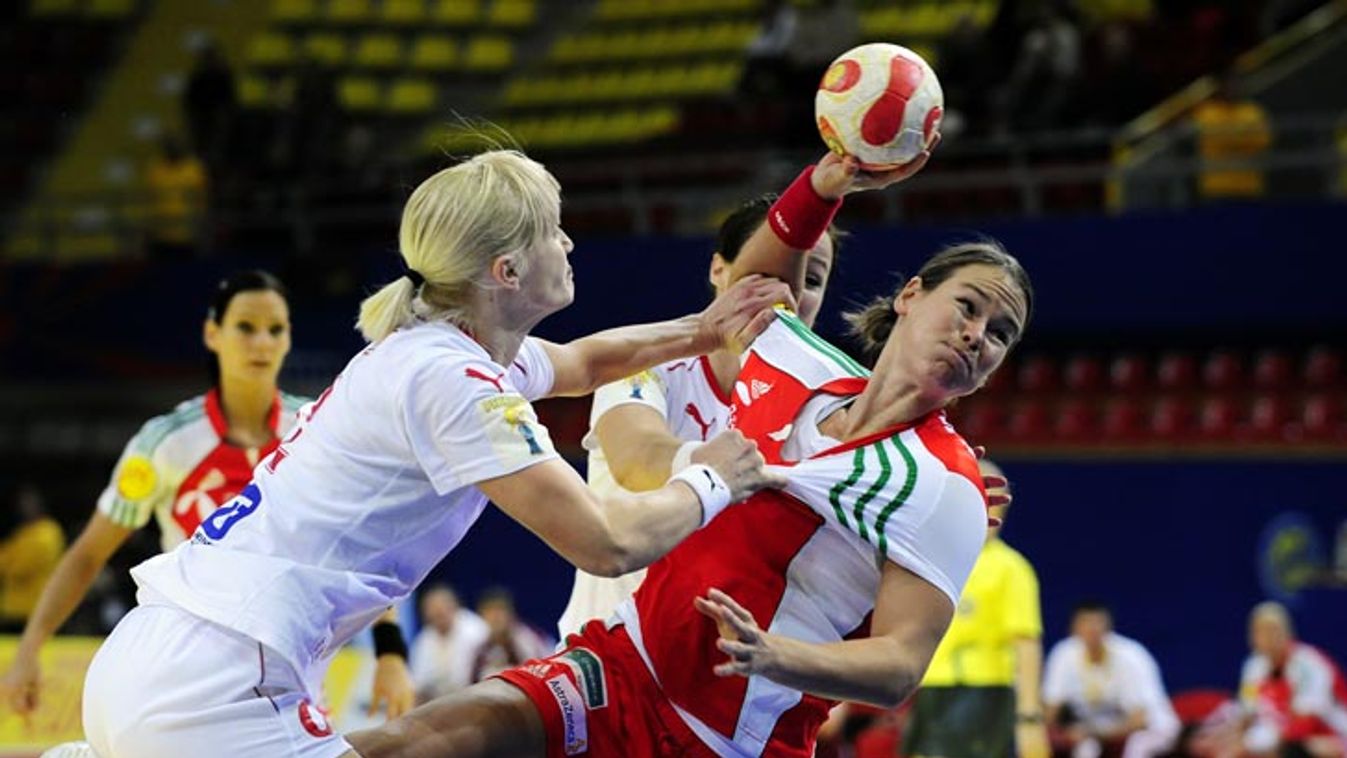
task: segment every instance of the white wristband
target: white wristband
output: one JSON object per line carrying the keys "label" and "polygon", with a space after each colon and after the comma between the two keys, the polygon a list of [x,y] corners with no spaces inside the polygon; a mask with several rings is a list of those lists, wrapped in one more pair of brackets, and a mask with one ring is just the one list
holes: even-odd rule
{"label": "white wristband", "polygon": [[694,451],[702,446],[704,443],[700,441],[686,441],[677,450],[671,461],[671,474],[676,474],[691,465],[691,456]]}
{"label": "white wristband", "polygon": [[717,472],[709,466],[701,464],[694,464],[683,469],[673,476],[669,481],[680,481],[692,488],[701,503],[703,516],[699,526],[704,527],[717,515],[731,504],[731,493],[727,484]]}

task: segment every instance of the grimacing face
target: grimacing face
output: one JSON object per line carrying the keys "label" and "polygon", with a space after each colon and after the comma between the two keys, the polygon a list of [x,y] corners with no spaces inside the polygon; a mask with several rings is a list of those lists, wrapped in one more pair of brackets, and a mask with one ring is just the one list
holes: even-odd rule
{"label": "grimacing face", "polygon": [[291,329],[287,302],[279,293],[271,290],[250,290],[237,293],[229,302],[219,324],[208,318],[205,325],[204,340],[207,348],[216,354],[220,368],[221,381],[243,381],[275,384],[285,358],[291,347]]}
{"label": "grimacing face", "polygon": [[1009,274],[999,267],[987,264],[970,264],[959,269],[933,290],[924,290],[919,277],[909,280],[893,303],[899,318],[889,339],[900,341],[895,358],[919,386],[922,392],[943,404],[976,391],[1002,362],[1021,334],[1027,315],[1026,296]]}
{"label": "grimacing face", "polygon": [[521,254],[526,260],[522,267],[524,272],[520,275],[520,289],[535,303],[548,313],[556,312],[571,304],[574,298],[574,281],[572,267],[568,259],[574,247],[573,242],[563,230],[558,217],[552,221],[545,233]]}

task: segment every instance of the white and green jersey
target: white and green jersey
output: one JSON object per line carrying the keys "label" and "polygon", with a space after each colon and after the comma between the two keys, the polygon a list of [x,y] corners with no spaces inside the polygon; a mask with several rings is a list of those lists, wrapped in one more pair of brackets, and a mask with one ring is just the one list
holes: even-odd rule
{"label": "white and green jersey", "polygon": [[209,513],[235,497],[252,478],[254,466],[273,451],[280,440],[295,423],[296,412],[308,399],[278,392],[267,421],[274,437],[266,445],[254,448],[239,447],[227,442],[228,425],[221,408],[217,389],[182,402],[171,412],[148,420],[126,446],[109,483],[97,501],[98,511],[116,524],[132,529],[142,528],[154,516],[161,531],[161,546],[166,552],[186,540]]}

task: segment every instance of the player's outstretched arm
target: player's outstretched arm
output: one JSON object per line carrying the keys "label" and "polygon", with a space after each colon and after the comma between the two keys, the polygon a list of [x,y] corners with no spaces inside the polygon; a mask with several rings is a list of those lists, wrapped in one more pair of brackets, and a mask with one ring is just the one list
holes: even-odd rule
{"label": "player's outstretched arm", "polygon": [[619,493],[600,499],[568,464],[553,459],[477,485],[496,505],[539,537],[580,570],[600,576],[619,576],[651,564],[725,507],[765,487],[784,487],[784,479],[768,470],[755,445],[736,431],[723,433],[694,453],[694,465],[659,489],[642,493]]}
{"label": "player's outstretched arm", "polygon": [[554,369],[554,384],[548,396],[583,396],[601,386],[670,360],[709,353],[724,347],[736,348],[749,343],[768,326],[773,316],[772,305],[791,298],[787,288],[779,282],[761,277],[753,277],[731,287],[700,313],[672,320],[610,329],[563,344],[542,342]]}
{"label": "player's outstretched arm", "polygon": [[10,667],[0,681],[0,696],[16,713],[27,715],[37,708],[40,698],[40,677],[39,654],[42,647],[70,616],[86,595],[93,581],[112,555],[128,538],[133,530],[113,522],[101,512],[96,511],[72,546],[61,558],[45,586],[24,630]]}
{"label": "player's outstretched arm", "polygon": [[947,596],[936,587],[894,563],[886,561],[868,638],[829,643],[811,643],[763,631],[750,613],[725,593],[712,589],[706,597],[694,600],[699,611],[716,620],[722,632],[716,646],[730,658],[714,668],[719,676],[746,676],[757,674],[794,689],[832,699],[864,702],[883,707],[896,707],[915,690],[951,620],[954,608]]}

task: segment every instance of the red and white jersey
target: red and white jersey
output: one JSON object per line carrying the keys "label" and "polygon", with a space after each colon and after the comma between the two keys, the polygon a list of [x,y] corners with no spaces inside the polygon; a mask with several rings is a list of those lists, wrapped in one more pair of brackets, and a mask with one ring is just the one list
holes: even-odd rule
{"label": "red and white jersey", "polygon": [[769,462],[787,466],[787,492],[766,491],[730,508],[650,567],[647,580],[617,612],[661,687],[685,721],[707,745],[721,755],[811,756],[817,732],[833,703],[759,677],[716,677],[711,668],[725,656],[716,649],[717,626],[694,609],[692,600],[714,586],[737,598],[767,631],[810,642],[826,643],[866,635],[885,561],[893,561],[939,588],[955,605],[986,537],[985,495],[973,453],[938,411],[901,426],[841,445],[817,432],[818,423],[865,388],[866,371],[805,327],[792,313],[784,312],[752,346],[736,384],[731,424],[756,441]]}
{"label": "red and white jersey", "polygon": [[546,430],[538,421],[529,400],[547,395],[553,383],[553,368],[540,342],[527,338],[510,368],[497,365],[483,347],[448,322],[428,322],[401,329],[355,356],[329,388],[300,414],[300,424],[254,472],[254,480],[239,496],[207,517],[188,542],[131,570],[143,602],[165,602],[253,638],[283,656],[312,683],[335,652],[387,608],[407,596],[458,543],[488,503],[476,484],[558,457]]}
{"label": "red and white jersey", "polygon": [[1294,642],[1284,664],[1278,668],[1267,656],[1253,654],[1244,663],[1241,679],[1240,702],[1261,720],[1269,722],[1284,739],[1297,740],[1317,734],[1335,734],[1347,742],[1347,680],[1334,662],[1320,650],[1306,643]]}
{"label": "red and white jersey", "polygon": [[[663,417],[670,432],[681,440],[705,442],[726,429],[730,410],[730,398],[721,392],[708,358],[702,357],[672,361],[599,388],[594,394],[590,418],[590,432],[586,434],[583,444],[588,451],[588,482],[595,491],[604,495],[622,491],[610,472],[606,458],[593,432],[598,420],[610,410],[621,405],[636,404],[651,408]],[[563,640],[570,634],[577,633],[586,620],[609,618],[623,600],[629,597],[645,578],[646,571],[642,569],[616,578],[599,577],[577,570],[571,598],[558,623],[559,635]]]}
{"label": "red and white jersey", "polygon": [[226,441],[228,426],[222,410],[217,389],[207,393],[182,402],[172,412],[151,418],[127,444],[114,470],[112,479],[97,501],[97,509],[117,525],[133,529],[141,528],[154,516],[160,529],[162,550],[171,550],[193,533],[206,515],[236,496],[252,478],[253,467],[275,449],[280,439],[293,427],[297,410],[308,399],[278,392],[267,420],[274,440],[259,448],[242,448]]}

